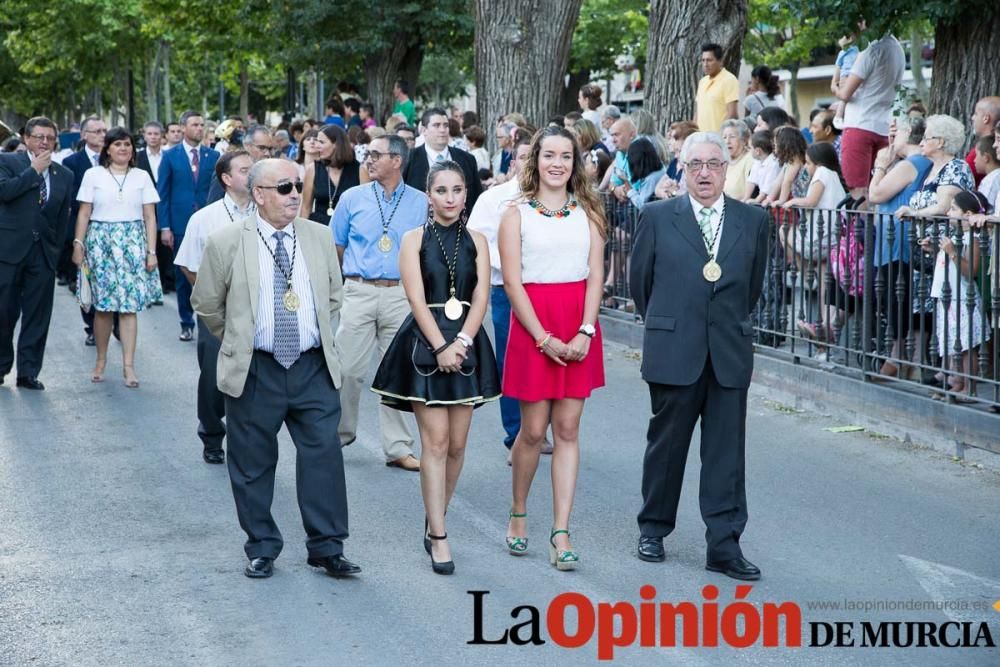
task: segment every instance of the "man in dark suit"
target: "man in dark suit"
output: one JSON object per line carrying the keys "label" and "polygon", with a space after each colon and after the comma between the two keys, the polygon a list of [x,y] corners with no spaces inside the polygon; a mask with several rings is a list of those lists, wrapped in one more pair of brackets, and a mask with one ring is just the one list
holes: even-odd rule
{"label": "man in dark suit", "polygon": [[[76,199],[85,172],[97,165],[107,131],[106,123],[96,116],[89,116],[81,123],[81,135],[85,146],[63,160],[63,166],[73,172],[74,177],[71,198],[70,222],[59,263],[58,272],[61,278],[71,286],[71,291],[75,291],[77,268],[72,262],[72,241],[79,207],[79,203]],[[89,310],[80,312],[85,326],[86,338],[85,343],[89,346],[97,345],[93,334],[94,310],[92,306]]]}
{"label": "man in dark suit", "polygon": [[699,497],[702,516],[707,528],[707,569],[741,580],[759,580],[761,570],[743,557],[739,541],[748,518],[745,489],[745,427],[748,389],[753,371],[753,330],[749,316],[761,293],[768,248],[768,220],[764,212],[722,195],[729,155],[720,134],[700,132],[688,137],[680,154],[689,194],[645,206],[641,214],[632,255],[630,282],[636,310],[645,320],[642,376],[649,386],[652,409],[642,480],[643,505],[638,517],[640,532],[638,556],[645,561],[664,561],[663,538],[673,531],[687,456],[694,425],[701,418],[701,471]]}
{"label": "man in dark suit", "polygon": [[[156,121],[149,121],[143,127],[143,139],[146,146],[136,153],[136,163],[137,167],[147,172],[155,185],[159,176],[159,168],[163,155],[162,149],[164,130],[163,125]],[[175,291],[174,269],[172,259],[173,252],[162,241],[158,234],[156,247],[157,259],[157,265],[164,294]],[[154,302],[154,305],[161,305],[162,301]]]}
{"label": "man in dark suit", "polygon": [[[200,113],[195,111],[185,111],[179,120],[185,137],[180,144],[164,152],[160,165],[156,184],[160,199],[157,209],[157,223],[161,231],[161,239],[175,254],[181,245],[188,221],[191,215],[206,204],[215,164],[219,156],[217,152],[201,145],[204,132],[204,121]],[[192,286],[176,266],[175,280],[181,329],[180,341],[193,341],[194,315],[190,300]]]}
{"label": "man in dark suit", "polygon": [[467,194],[465,211],[470,213],[482,191],[481,182],[478,175],[478,168],[475,157],[466,151],[448,146],[450,137],[447,113],[442,108],[430,108],[423,113],[422,118],[424,144],[412,151],[403,173],[404,183],[422,192],[426,192],[427,177],[431,163],[450,159],[461,166],[466,180]]}
{"label": "man in dark suit", "polygon": [[42,391],[45,387],[37,378],[41,371],[46,341],[51,318],[56,268],[69,221],[73,173],[52,161],[52,150],[56,146],[57,128],[50,119],[35,116],[26,123],[24,138],[28,153],[0,153],[0,385],[14,364],[13,336],[18,319],[22,321],[17,347],[17,387]]}

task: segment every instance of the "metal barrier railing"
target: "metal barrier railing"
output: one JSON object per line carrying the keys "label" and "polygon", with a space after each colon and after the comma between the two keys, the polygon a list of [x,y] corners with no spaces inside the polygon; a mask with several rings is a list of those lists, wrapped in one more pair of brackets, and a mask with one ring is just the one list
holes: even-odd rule
{"label": "metal barrier railing", "polygon": [[[1000,411],[1000,266],[1000,225],[989,221],[978,229],[959,219],[937,218],[898,219],[891,214],[865,210],[769,209],[770,249],[762,296],[752,314],[758,350],[836,370],[850,370],[866,380],[926,391],[939,400],[974,404]],[[640,214],[631,203],[604,197],[610,227],[606,255],[605,311],[635,318],[628,283],[628,258]]]}

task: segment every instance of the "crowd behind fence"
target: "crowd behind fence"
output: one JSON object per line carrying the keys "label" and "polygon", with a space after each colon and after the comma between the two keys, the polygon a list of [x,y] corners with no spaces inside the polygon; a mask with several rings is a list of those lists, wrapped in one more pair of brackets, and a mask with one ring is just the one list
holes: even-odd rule
{"label": "crowd behind fence", "polygon": [[[808,359],[828,369],[848,369],[864,379],[927,392],[939,400],[974,404],[993,410],[1000,410],[1000,357],[996,338],[1000,333],[1000,228],[989,220],[978,228],[961,219],[943,217],[900,219],[891,214],[845,207],[837,210],[769,208],[769,254],[762,295],[752,315],[757,348],[800,361]],[[603,309],[636,319],[628,285],[629,256],[639,218],[638,208],[607,195],[604,199],[609,221]]]}

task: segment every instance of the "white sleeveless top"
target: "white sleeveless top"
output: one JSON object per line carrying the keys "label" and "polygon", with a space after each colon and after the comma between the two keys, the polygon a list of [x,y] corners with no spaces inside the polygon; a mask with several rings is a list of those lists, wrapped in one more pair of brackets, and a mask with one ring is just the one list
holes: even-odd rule
{"label": "white sleeveless top", "polygon": [[521,265],[523,283],[560,283],[577,282],[589,276],[589,256],[591,239],[589,222],[582,206],[578,203],[567,217],[560,218],[543,216],[526,202],[517,205],[521,218]]}

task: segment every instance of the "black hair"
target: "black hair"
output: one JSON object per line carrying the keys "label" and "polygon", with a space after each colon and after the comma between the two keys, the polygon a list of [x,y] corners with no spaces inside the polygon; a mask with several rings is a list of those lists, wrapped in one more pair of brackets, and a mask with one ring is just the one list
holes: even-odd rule
{"label": "black hair", "polygon": [[754,148],[758,148],[768,154],[772,153],[774,149],[773,142],[773,136],[771,132],[767,130],[755,131],[751,136],[750,145]]}
{"label": "black hair", "polygon": [[350,109],[355,114],[360,112],[361,103],[355,98],[351,97],[344,101],[344,106]]}
{"label": "black hair", "polygon": [[475,111],[465,111],[462,115],[462,124],[463,128],[468,128],[474,126],[479,126],[479,121],[478,116]]}
{"label": "black hair", "polygon": [[758,114],[758,118],[764,121],[764,122],[773,133],[777,128],[790,123],[791,118],[787,112],[780,108],[771,106],[763,108]]}
{"label": "black hair", "polygon": [[190,118],[197,117],[202,117],[202,113],[198,111],[194,110],[187,110],[180,115],[179,122],[180,126],[186,126],[187,122]]}
{"label": "black hair", "polygon": [[836,173],[843,186],[843,177],[837,152],[832,143],[824,142],[811,144],[806,150],[806,154],[810,161],[816,165],[824,167]]}
{"label": "black hair", "polygon": [[404,95],[409,95],[409,90],[410,86],[408,81],[404,79],[397,79],[395,84]]}
{"label": "black hair", "polygon": [[249,157],[249,153],[244,150],[236,150],[223,153],[217,161],[214,169],[215,175],[221,186],[225,187],[222,175],[231,174],[231,163],[235,158],[245,156]]}
{"label": "black hair", "polygon": [[627,160],[633,181],[638,181],[661,169],[663,165],[652,142],[645,138],[639,138],[628,147]]}
{"label": "black hair", "polygon": [[701,53],[709,52],[713,53],[716,59],[721,60],[723,56],[723,50],[722,46],[716,43],[704,43],[701,47]]}
{"label": "black hair", "polygon": [[963,190],[954,196],[953,202],[958,209],[966,213],[989,213],[992,207],[985,196],[977,191]]}
{"label": "black hair", "polygon": [[109,154],[109,150],[112,144],[118,141],[126,139],[130,142],[132,149],[132,153],[129,162],[129,167],[134,167],[136,158],[135,143],[130,133],[124,127],[115,127],[108,130],[105,136],[104,143],[99,156],[99,164],[107,168],[111,162]]}
{"label": "black hair", "polygon": [[344,115],[344,104],[339,95],[333,95],[326,101],[325,106],[330,109],[336,114],[342,116]]}
{"label": "black hair", "polygon": [[565,126],[565,116],[561,114],[555,114],[557,115],[550,116],[547,122],[547,125],[552,125]]}
{"label": "black hair", "polygon": [[3,144],[2,148],[2,152],[10,153],[15,152],[22,143],[22,141],[17,136],[12,136],[7,139]]}
{"label": "black hair", "polygon": [[776,97],[780,92],[779,80],[778,76],[773,74],[770,68],[764,65],[759,65],[752,70],[751,77],[755,78],[766,86],[766,93],[768,97],[772,99]]}
{"label": "black hair", "polygon": [[420,117],[420,121],[423,126],[427,128],[431,117],[439,115],[448,118],[447,112],[442,107],[432,107],[425,110]]}

